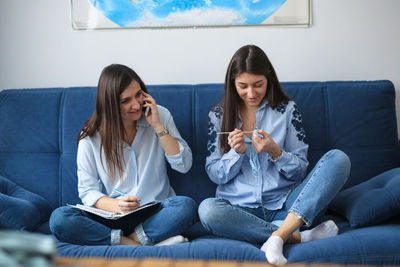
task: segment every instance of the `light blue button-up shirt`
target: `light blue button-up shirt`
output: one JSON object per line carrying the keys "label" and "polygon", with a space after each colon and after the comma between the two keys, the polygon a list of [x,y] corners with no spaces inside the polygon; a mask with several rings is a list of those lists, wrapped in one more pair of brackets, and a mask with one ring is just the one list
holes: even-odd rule
{"label": "light blue button-up shirt", "polygon": [[[245,136],[246,153],[240,155],[233,149],[222,155],[220,150],[219,137],[216,133],[220,131],[223,110],[219,105],[209,113],[208,145],[207,144],[208,154],[206,160],[206,171],[213,182],[217,184],[216,197],[227,199],[234,205],[254,208],[262,206],[270,210],[280,209],[283,205],[292,189],[305,177],[308,164],[307,157],[308,147],[300,113],[295,103],[291,101],[283,103],[272,109],[265,100],[256,112],[256,129],[261,129],[268,133],[281,148],[284,154],[274,163],[270,161],[268,153],[264,152],[257,154],[258,165],[260,169],[255,175],[252,171],[250,161],[251,139]],[[243,124],[240,117],[238,128]]]}
{"label": "light blue button-up shirt", "polygon": [[[116,177],[113,182],[107,173],[107,166],[104,151],[100,151],[100,137],[99,133],[92,137],[86,137],[79,142],[77,156],[78,189],[79,195],[84,205],[92,206],[96,203],[98,199],[104,196],[115,198],[121,196],[113,189],[117,189],[128,195],[133,195],[139,197],[142,203],[147,203],[153,201],[161,201],[176,194],[170,185],[167,173],[167,161],[174,170],[185,173],[191,168],[192,162],[192,153],[185,140],[184,141],[180,135],[168,110],[162,106],[158,106],[158,110],[161,122],[169,131],[172,136],[178,141],[180,150],[179,154],[170,156],[166,155],[153,129],[143,117],[138,120],[137,125],[137,133],[134,140],[131,145],[125,144],[124,150],[125,170],[123,174],[116,173]],[[102,153],[103,165],[99,154]]]}

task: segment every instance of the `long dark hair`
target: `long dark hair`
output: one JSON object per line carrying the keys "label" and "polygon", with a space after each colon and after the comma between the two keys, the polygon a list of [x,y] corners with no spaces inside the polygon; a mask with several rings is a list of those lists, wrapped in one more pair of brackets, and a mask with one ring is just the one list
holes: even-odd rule
{"label": "long dark hair", "polygon": [[120,95],[129,85],[133,81],[138,82],[142,91],[147,92],[147,87],[135,71],[126,66],[118,64],[113,64],[104,68],[100,76],[98,83],[95,109],[93,113],[83,126],[77,140],[77,145],[81,139],[88,136],[93,137],[99,131],[101,141],[100,148],[100,152],[103,148],[107,164],[107,171],[112,181],[116,177],[117,169],[120,174],[124,173],[125,163],[123,153],[123,143],[125,132],[120,112]]}
{"label": "long dark hair", "polygon": [[[242,100],[236,91],[235,80],[237,76],[245,72],[257,75],[264,75],[267,80],[267,88],[265,97],[272,109],[275,109],[277,105],[285,101],[289,101],[290,97],[285,93],[279,81],[275,71],[265,52],[260,48],[254,45],[246,45],[237,50],[230,62],[226,74],[224,88],[224,95],[222,100],[218,105],[223,108],[223,117],[221,127],[221,131],[231,131],[238,125],[239,117],[239,107]],[[230,149],[227,140],[227,135],[220,135],[220,148],[223,153],[227,153]]]}

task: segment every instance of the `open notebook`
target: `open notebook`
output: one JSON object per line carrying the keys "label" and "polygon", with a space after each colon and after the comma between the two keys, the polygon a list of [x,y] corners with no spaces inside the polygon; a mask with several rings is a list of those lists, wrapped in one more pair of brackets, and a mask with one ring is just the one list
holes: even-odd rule
{"label": "open notebook", "polygon": [[155,205],[160,205],[161,202],[157,202],[153,202],[147,203],[132,211],[128,213],[120,214],[122,213],[115,213],[106,211],[89,206],[87,206],[79,204],[73,205],[67,204],[67,206],[68,206],[82,210],[96,215],[102,217],[106,219],[116,220],[118,219],[139,211],[150,208],[151,207],[155,208]]}

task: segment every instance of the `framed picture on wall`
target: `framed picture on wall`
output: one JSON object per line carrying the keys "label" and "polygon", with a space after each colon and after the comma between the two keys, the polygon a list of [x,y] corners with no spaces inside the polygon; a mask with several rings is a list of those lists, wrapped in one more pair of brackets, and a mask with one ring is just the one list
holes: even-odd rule
{"label": "framed picture on wall", "polygon": [[312,24],[311,7],[311,0],[197,0],[195,1],[183,0],[75,0],[71,0],[71,19],[73,29],[78,30],[111,29],[154,28],[206,27],[262,26],[292,26],[307,27]]}

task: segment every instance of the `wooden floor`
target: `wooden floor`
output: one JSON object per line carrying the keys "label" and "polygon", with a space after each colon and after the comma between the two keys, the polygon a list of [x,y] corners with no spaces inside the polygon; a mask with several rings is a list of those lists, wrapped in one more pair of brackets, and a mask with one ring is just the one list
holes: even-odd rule
{"label": "wooden floor", "polygon": [[[263,267],[274,266],[269,264],[260,262],[245,262],[223,261],[186,260],[157,259],[115,259],[93,258],[72,258],[60,257],[56,259],[56,266],[59,267]],[[309,264],[287,264],[288,267],[315,267],[319,266],[332,267],[342,267],[346,265]]]}

